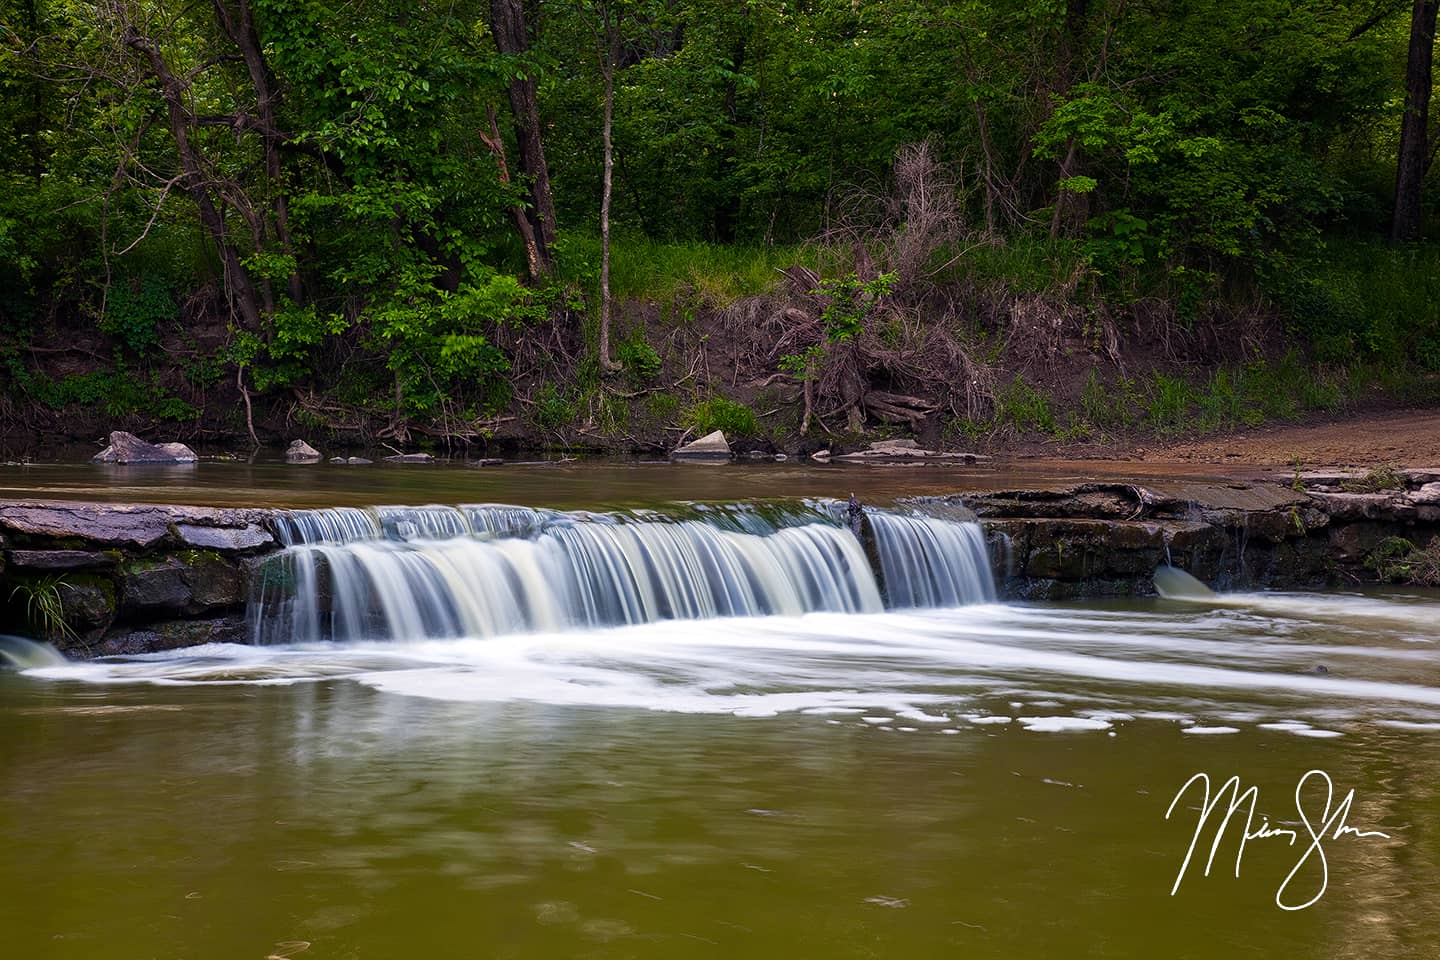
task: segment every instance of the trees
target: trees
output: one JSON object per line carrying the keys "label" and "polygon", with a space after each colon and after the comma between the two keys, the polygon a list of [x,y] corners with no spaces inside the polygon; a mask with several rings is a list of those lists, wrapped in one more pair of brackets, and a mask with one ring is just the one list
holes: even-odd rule
{"label": "trees", "polygon": [[496,50],[507,59],[504,69],[509,76],[506,84],[514,122],[522,171],[528,179],[529,210],[532,231],[537,240],[540,260],[547,272],[550,262],[549,248],[555,241],[556,217],[538,107],[535,67],[529,60],[530,38],[521,0],[490,0],[491,26]]}
{"label": "trees", "polygon": [[[959,245],[1047,244],[1075,268],[1071,288],[1122,310],[1140,299],[1166,303],[1203,324],[1203,305],[1252,296],[1284,310],[1300,262],[1314,261],[1324,239],[1351,233],[1419,237],[1429,210],[1422,187],[1436,145],[1427,118],[1436,0],[824,0],[424,0],[398,7],[375,0],[0,0],[0,311],[65,341],[92,332],[91,354],[121,346],[126,364],[161,341],[205,329],[226,343],[214,360],[262,395],[295,399],[334,393],[325,409],[383,416],[396,434],[436,416],[469,423],[500,404],[526,362],[582,350],[579,283],[598,331],[587,353],[610,371],[612,327],[632,328],[616,296],[615,253],[633,238],[754,245],[875,235],[900,147],[925,142],[947,171]],[[119,338],[120,314],[142,298],[169,303],[163,331]],[[922,269],[954,272],[952,253]],[[598,264],[584,259],[588,239],[599,240]]]}
{"label": "trees", "polygon": [[1404,103],[1397,154],[1394,207],[1390,238],[1398,243],[1417,240],[1421,232],[1422,184],[1434,155],[1429,122],[1429,108],[1433,84],[1432,68],[1438,5],[1436,0],[1414,0],[1411,13],[1404,90]]}

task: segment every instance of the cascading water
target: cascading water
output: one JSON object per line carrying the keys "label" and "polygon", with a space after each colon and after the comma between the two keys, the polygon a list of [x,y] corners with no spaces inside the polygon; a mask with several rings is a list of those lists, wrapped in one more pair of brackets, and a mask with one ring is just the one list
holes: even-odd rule
{"label": "cascading water", "polygon": [[995,601],[996,595],[983,533],[977,522],[962,522],[932,517],[870,511],[868,517],[874,535],[885,588],[887,606],[894,608],[946,607]]}
{"label": "cascading water", "polygon": [[260,568],[250,609],[254,642],[368,641],[483,636],[726,616],[796,615],[813,612],[877,613],[885,607],[951,606],[994,599],[983,537],[976,523],[870,510],[870,528],[886,588],[885,602],[860,540],[841,522],[842,504],[818,502],[779,506],[688,506],[675,513],[569,513],[500,505],[352,508],[287,512],[276,520],[276,531],[287,549]]}

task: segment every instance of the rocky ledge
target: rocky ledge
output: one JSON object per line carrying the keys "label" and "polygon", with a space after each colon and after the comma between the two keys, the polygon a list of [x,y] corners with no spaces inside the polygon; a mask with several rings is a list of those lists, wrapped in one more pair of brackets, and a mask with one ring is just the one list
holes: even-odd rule
{"label": "rocky ledge", "polygon": [[[1250,483],[1111,482],[922,498],[907,501],[914,509],[954,518],[962,506],[982,522],[1002,598],[1054,599],[1152,594],[1152,571],[1166,561],[1221,589],[1264,587],[1303,588],[1374,581],[1384,547],[1402,541],[1423,546],[1440,534],[1440,470],[1390,475],[1391,489],[1373,490],[1374,477],[1351,481],[1322,476],[1306,487],[1303,476],[1291,487]],[[134,653],[248,638],[245,616],[252,572],[263,557],[278,550],[270,510],[18,500],[0,502],[0,633],[48,632],[56,645],[75,656]]]}
{"label": "rocky ledge", "polygon": [[1269,484],[1172,482],[1100,483],[960,495],[911,501],[921,510],[934,503],[963,506],[976,513],[984,526],[1001,597],[1017,599],[1056,599],[1153,594],[1152,570],[1169,562],[1219,589],[1281,588],[1292,589],[1376,582],[1375,559],[1381,545],[1398,538],[1423,546],[1440,532],[1440,470],[1405,471],[1394,489],[1366,493],[1307,488],[1303,479],[1289,487]]}
{"label": "rocky ledge", "polygon": [[243,640],[249,569],[255,558],[278,548],[263,510],[42,501],[0,501],[0,601],[5,601],[0,632],[16,632],[37,626],[13,621],[44,619],[48,600],[57,600],[63,608],[65,628],[50,624],[53,641],[68,653],[93,655],[142,652],[212,642]]}

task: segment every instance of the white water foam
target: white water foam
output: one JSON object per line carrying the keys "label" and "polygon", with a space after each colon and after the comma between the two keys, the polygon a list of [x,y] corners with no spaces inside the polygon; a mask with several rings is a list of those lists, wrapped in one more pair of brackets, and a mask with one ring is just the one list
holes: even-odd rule
{"label": "white water foam", "polygon": [[[1440,724],[1440,665],[1394,656],[1401,641],[1365,619],[1360,627],[1317,620],[1278,634],[1265,617],[1106,609],[979,605],[946,610],[661,622],[619,628],[396,643],[212,646],[134,657],[47,666],[27,672],[34,677],[104,683],[286,683],[345,680],[388,694],[473,702],[523,701],[550,705],[759,716],[802,711],[850,716],[854,726],[906,725],[933,732],[951,716],[973,735],[990,724],[1018,723],[1036,732],[1112,731],[1116,722],[1190,725],[1197,733],[1253,725],[1306,737],[1338,737],[1354,723]],[[1333,631],[1345,664],[1324,676],[1308,670]],[[1029,717],[1004,705],[1063,701],[1067,709]]]}

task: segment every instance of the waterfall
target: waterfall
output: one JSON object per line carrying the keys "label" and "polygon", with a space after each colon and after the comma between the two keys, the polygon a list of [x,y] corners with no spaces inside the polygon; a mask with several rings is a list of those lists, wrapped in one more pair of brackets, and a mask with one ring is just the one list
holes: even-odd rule
{"label": "waterfall", "polygon": [[874,535],[888,606],[892,608],[946,607],[995,601],[996,595],[983,533],[978,523],[869,510],[867,515]]}
{"label": "waterfall", "polygon": [[25,670],[67,664],[67,659],[49,644],[13,635],[0,635],[0,666],[20,670]]}
{"label": "waterfall", "polygon": [[886,586],[886,602],[860,540],[841,521],[843,503],[815,501],[783,504],[681,505],[668,512],[566,512],[502,505],[347,508],[289,511],[277,517],[274,530],[286,549],[262,564],[253,580],[250,625],[255,643],[392,640],[486,636],[710,617],[792,615],[818,611],[868,613],[891,607],[943,606],[994,599],[982,533],[976,523],[870,510],[874,547]]}

